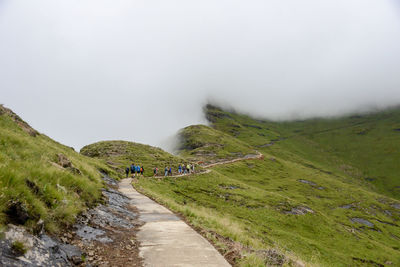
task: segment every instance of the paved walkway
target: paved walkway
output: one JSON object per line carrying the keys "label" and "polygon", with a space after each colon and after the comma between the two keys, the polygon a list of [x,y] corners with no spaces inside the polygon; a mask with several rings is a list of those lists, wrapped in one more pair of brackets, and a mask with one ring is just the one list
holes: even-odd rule
{"label": "paved walkway", "polygon": [[199,266],[222,267],[230,265],[210,243],[169,210],[153,201],[147,197],[139,193],[132,187],[130,178],[122,180],[119,184],[119,191],[131,199],[133,203],[139,211],[140,216],[139,219],[144,222],[137,235],[137,238],[140,243],[139,254],[143,259],[144,267],[165,267],[169,266],[180,267]]}

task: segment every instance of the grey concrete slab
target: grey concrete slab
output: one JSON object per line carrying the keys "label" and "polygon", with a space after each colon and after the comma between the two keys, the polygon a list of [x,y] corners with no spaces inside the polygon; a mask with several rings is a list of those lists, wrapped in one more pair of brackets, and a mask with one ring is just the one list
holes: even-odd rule
{"label": "grey concrete slab", "polygon": [[226,267],[231,266],[217,250],[205,239],[169,210],[143,195],[139,193],[132,187],[130,178],[122,180],[119,184],[119,191],[131,199],[133,204],[139,211],[139,220],[144,222],[137,235],[140,245],[140,256],[143,258],[144,266],[149,267],[175,267],[204,266],[217,267],[217,266]]}

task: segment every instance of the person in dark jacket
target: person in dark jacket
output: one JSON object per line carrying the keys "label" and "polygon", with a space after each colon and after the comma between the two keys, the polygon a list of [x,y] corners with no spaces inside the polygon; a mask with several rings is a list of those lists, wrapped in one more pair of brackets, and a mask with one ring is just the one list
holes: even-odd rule
{"label": "person in dark jacket", "polygon": [[125,171],[126,173],[126,178],[128,178],[130,169],[128,166]]}
{"label": "person in dark jacket", "polygon": [[144,167],[142,165],[140,169],[141,176],[143,176],[144,171]]}

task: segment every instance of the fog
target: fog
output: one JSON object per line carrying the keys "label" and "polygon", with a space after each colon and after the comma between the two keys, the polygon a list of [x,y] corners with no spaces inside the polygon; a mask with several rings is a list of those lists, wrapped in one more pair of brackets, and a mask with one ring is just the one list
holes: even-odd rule
{"label": "fog", "polygon": [[205,123],[201,107],[209,101],[257,116],[276,120],[322,116],[333,116],[400,104],[400,3],[395,0],[341,0],[331,1],[309,0],[204,0],[200,1],[184,0],[35,0],[0,0],[0,102],[11,108],[36,129],[65,144],[79,149],[84,145],[101,140],[120,139],[160,146],[180,128],[193,124]]}

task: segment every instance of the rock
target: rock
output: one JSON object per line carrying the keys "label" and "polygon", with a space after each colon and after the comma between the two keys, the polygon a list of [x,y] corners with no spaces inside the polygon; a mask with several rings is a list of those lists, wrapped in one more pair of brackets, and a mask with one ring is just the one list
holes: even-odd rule
{"label": "rock", "polygon": [[24,203],[22,203],[19,201],[12,201],[8,206],[6,212],[7,218],[11,223],[19,225],[22,225],[31,218]]}
{"label": "rock", "polygon": [[102,230],[93,228],[89,226],[83,225],[77,225],[78,229],[76,233],[76,234],[84,240],[90,241],[94,240],[98,241],[102,243],[107,243],[112,242],[112,239],[111,239],[106,236],[104,236],[105,234],[106,233]]}
{"label": "rock", "polygon": [[347,209],[353,208],[356,207],[352,204],[345,204],[347,205],[343,205],[338,208]]}
{"label": "rock", "polygon": [[351,221],[354,222],[359,223],[365,225],[369,227],[374,227],[374,224],[367,220],[362,218],[351,218]]}
{"label": "rock", "polygon": [[57,154],[58,158],[58,162],[63,168],[67,168],[72,167],[72,163],[71,162],[64,154],[60,153],[61,154]]}
{"label": "rock", "polygon": [[384,212],[386,215],[391,217],[392,215],[392,213],[388,210],[384,210]]}
{"label": "rock", "polygon": [[72,263],[75,265],[79,265],[83,263],[82,257],[74,256],[71,258]]}
{"label": "rock", "polygon": [[395,203],[391,205],[393,208],[400,210],[400,203]]}
{"label": "rock", "polygon": [[[71,266],[70,260],[75,256],[81,261],[81,253],[79,249],[73,246],[61,244],[60,242],[44,234],[39,238],[34,236],[27,232],[24,228],[13,225],[9,225],[8,229],[5,233],[4,239],[0,240],[0,266]],[[27,252],[22,256],[16,257],[12,254],[11,247],[14,241],[21,241],[27,249]]]}
{"label": "rock", "polygon": [[301,179],[297,181],[299,181],[299,182],[311,185],[312,186],[317,186],[317,184],[313,182],[307,180]]}
{"label": "rock", "polygon": [[299,207],[292,208],[292,210],[284,212],[287,214],[299,215],[303,215],[307,213],[313,213],[315,212],[311,209],[307,207],[303,206],[299,206]]}
{"label": "rock", "polygon": [[41,218],[36,224],[36,225],[34,229],[34,233],[39,236],[41,236],[43,234],[44,230],[44,222]]}

